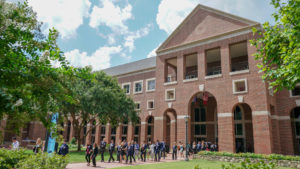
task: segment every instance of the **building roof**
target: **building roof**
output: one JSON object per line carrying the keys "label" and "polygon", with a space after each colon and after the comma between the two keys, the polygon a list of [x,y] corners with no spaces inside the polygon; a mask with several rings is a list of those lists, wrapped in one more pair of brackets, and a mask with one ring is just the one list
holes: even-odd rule
{"label": "building roof", "polygon": [[143,70],[151,69],[156,67],[156,57],[152,57],[148,58],[129,63],[116,66],[112,67],[102,70],[103,71],[109,75],[112,76],[117,76],[126,74],[136,72]]}

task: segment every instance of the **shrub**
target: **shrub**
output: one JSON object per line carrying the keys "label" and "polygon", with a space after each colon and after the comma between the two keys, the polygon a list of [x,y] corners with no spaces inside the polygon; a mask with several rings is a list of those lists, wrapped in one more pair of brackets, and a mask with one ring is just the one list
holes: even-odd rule
{"label": "shrub", "polygon": [[70,144],[76,145],[77,143],[76,142],[76,138],[74,136],[71,140]]}
{"label": "shrub", "polygon": [[249,159],[246,159],[242,162],[241,162],[240,166],[236,166],[232,164],[227,165],[227,166],[223,164],[222,165],[222,169],[275,169],[276,167],[277,166],[273,163],[270,163],[266,164],[265,162],[261,160],[260,162],[255,163],[251,163]]}
{"label": "shrub", "polygon": [[1,149],[0,150],[0,168],[3,169],[10,169],[15,167],[18,162],[27,158],[28,158],[29,154],[26,154],[25,150],[22,149],[18,150],[13,150],[15,151],[9,150],[3,148]]}
{"label": "shrub", "polygon": [[68,163],[68,156],[64,157],[59,155],[54,154],[48,155],[47,153],[41,154],[43,153],[39,153],[35,155],[31,155],[30,157],[23,160],[18,163],[17,165],[19,169],[31,169],[35,168],[42,169],[60,169],[65,168]]}

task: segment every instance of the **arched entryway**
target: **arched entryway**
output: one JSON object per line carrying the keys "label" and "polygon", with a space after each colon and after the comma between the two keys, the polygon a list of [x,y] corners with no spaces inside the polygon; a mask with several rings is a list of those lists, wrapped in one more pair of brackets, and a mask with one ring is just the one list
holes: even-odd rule
{"label": "arched entryway", "polygon": [[190,105],[189,109],[191,121],[191,138],[190,142],[196,141],[196,142],[204,140],[204,141],[209,142],[213,144],[217,144],[218,140],[217,125],[217,102],[215,98],[211,93],[207,92],[199,92],[192,97],[190,101]]}
{"label": "arched entryway", "polygon": [[146,140],[149,141],[153,141],[154,137],[154,118],[153,116],[149,116],[147,119],[146,124],[147,122],[146,131]]}
{"label": "arched entryway", "polygon": [[233,111],[234,119],[235,139],[236,151],[237,153],[242,152],[254,152],[253,130],[252,119],[252,113],[251,109],[249,105],[245,103],[241,103],[243,104],[238,104],[234,106]]}
{"label": "arched entryway", "polygon": [[295,107],[291,112],[291,119],[292,131],[294,147],[294,154],[296,155],[300,155],[300,107]]}
{"label": "arched entryway", "polygon": [[173,144],[177,139],[176,140],[177,133],[176,129],[177,117],[176,111],[173,109],[167,109],[164,113],[164,135],[163,139],[168,146],[172,146]]}

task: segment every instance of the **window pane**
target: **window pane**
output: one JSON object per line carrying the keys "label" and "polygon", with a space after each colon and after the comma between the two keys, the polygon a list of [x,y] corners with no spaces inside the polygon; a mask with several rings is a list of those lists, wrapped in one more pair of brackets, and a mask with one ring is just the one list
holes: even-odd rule
{"label": "window pane", "polygon": [[135,129],[135,135],[138,135],[139,133],[139,126],[136,126]]}
{"label": "window pane", "polygon": [[141,83],[135,83],[135,92],[140,92],[142,90],[142,86]]}
{"label": "window pane", "polygon": [[296,122],[295,125],[296,131],[296,135],[299,136],[300,136],[300,122]]}
{"label": "window pane", "polygon": [[242,124],[235,124],[235,133],[238,137],[239,136],[243,135],[243,128]]}
{"label": "window pane", "polygon": [[239,106],[236,106],[234,113],[234,120],[242,120],[242,114],[241,110]]}
{"label": "window pane", "polygon": [[101,135],[105,135],[105,129],[106,131],[105,127],[101,127]]}
{"label": "window pane", "polygon": [[199,109],[197,107],[195,110],[194,108],[195,116],[195,122],[200,122],[200,116]]}
{"label": "window pane", "polygon": [[292,96],[300,96],[300,86],[296,86],[294,89],[293,91],[292,89]]}
{"label": "window pane", "polygon": [[124,135],[128,134],[127,133],[127,126],[123,126],[122,133]]}
{"label": "window pane", "polygon": [[155,80],[149,80],[148,83],[148,89],[146,90],[154,90],[155,88]]}
{"label": "window pane", "polygon": [[201,134],[200,127],[201,129],[200,125],[195,125],[195,135],[200,135]]}
{"label": "window pane", "polygon": [[201,122],[205,122],[206,120],[206,112],[205,108],[201,108]]}
{"label": "window pane", "polygon": [[150,135],[151,135],[151,128],[152,130],[151,126],[148,126],[148,129],[147,134]]}
{"label": "window pane", "polygon": [[201,135],[206,135],[206,125],[201,125]]}

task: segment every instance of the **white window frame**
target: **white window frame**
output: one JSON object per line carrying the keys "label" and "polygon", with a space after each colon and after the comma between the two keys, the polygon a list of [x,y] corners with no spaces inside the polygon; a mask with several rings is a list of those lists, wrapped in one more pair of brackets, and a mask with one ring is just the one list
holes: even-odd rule
{"label": "white window frame", "polygon": [[[156,87],[156,78],[149,78],[151,79],[146,79],[146,92],[150,92],[155,91]],[[153,79],[155,82],[155,88],[151,90],[148,90],[148,81],[152,81]]]}
{"label": "white window frame", "polygon": [[[134,81],[134,84],[133,87],[134,85],[133,89],[133,93],[136,94],[143,93],[143,80],[138,80],[140,81]],[[137,83],[141,83],[141,91],[136,92],[135,90],[135,86]]]}
{"label": "white window frame", "polygon": [[[165,101],[172,101],[176,100],[176,93],[175,88],[171,88],[173,89],[166,89],[165,92]],[[168,99],[167,95],[168,91],[173,91],[174,93],[174,98],[172,99]]]}
{"label": "white window frame", "polygon": [[131,91],[131,82],[125,82],[127,83],[122,83],[122,88],[123,90],[125,85],[129,85],[129,93],[125,93],[128,95],[130,95]]}
{"label": "white window frame", "polygon": [[139,106],[140,104],[139,109],[138,109],[136,105],[135,110],[140,110],[141,110],[141,102],[139,101],[137,101],[136,100],[135,105],[139,104]]}
{"label": "white window frame", "polygon": [[[300,97],[300,95],[296,96],[293,96],[292,94],[292,90],[289,90],[290,96],[292,98],[293,98],[297,97],[295,98]],[[300,83],[297,83],[295,87],[300,87]]]}
{"label": "white window frame", "polygon": [[[247,80],[245,77],[245,79],[241,79],[233,80],[232,82],[233,94],[239,94],[248,93],[248,89]],[[238,92],[240,91],[235,91],[236,87],[235,84],[238,82],[244,82],[245,84],[245,91],[242,91]]]}
{"label": "white window frame", "polygon": [[[150,110],[154,109],[154,100],[147,100],[147,109]],[[149,106],[149,102],[153,102],[153,108],[150,108]]]}

